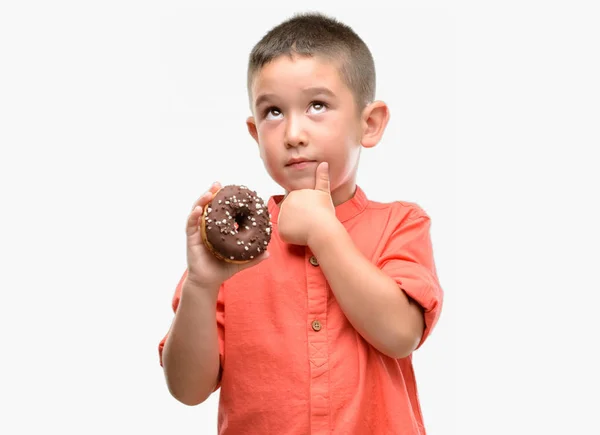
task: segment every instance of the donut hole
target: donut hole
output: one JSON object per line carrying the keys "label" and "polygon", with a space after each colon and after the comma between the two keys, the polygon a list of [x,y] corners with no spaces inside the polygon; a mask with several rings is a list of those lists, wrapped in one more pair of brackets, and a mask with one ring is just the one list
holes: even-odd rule
{"label": "donut hole", "polygon": [[248,225],[248,214],[243,212],[240,212],[233,216],[234,220],[234,227],[236,231],[241,228],[243,228]]}

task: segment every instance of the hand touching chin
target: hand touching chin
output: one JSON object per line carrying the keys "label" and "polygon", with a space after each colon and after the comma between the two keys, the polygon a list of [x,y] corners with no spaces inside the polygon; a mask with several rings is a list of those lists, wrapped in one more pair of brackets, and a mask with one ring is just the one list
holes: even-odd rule
{"label": "hand touching chin", "polygon": [[314,182],[310,188],[305,188],[289,191],[282,203],[278,219],[278,232],[283,241],[287,243],[307,246],[310,235],[317,225],[329,219],[335,219],[335,208],[331,198],[328,166],[327,162],[321,162],[317,168],[315,174]]}

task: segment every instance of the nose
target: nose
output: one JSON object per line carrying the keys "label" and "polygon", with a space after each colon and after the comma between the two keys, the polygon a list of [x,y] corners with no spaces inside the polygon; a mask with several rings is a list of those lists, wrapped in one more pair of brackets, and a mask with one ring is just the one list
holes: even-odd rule
{"label": "nose", "polygon": [[308,144],[308,140],[306,132],[302,122],[302,117],[295,115],[291,115],[286,118],[285,141],[286,147],[291,148],[289,147],[305,146]]}

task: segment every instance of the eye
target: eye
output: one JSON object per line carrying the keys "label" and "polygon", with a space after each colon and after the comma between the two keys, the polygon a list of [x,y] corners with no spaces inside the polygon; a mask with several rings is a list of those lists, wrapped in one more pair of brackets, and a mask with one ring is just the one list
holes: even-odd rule
{"label": "eye", "polygon": [[281,117],[282,115],[281,111],[276,107],[270,107],[266,109],[265,110],[263,115],[265,119],[277,119]]}
{"label": "eye", "polygon": [[328,106],[324,103],[320,101],[314,101],[313,103],[312,101],[310,108],[311,108],[311,112],[317,114],[322,113],[327,107]]}

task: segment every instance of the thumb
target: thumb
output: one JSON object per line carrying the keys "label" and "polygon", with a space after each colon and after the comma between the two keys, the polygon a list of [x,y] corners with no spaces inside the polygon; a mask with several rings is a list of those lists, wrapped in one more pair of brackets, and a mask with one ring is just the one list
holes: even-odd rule
{"label": "thumb", "polygon": [[329,194],[330,193],[330,189],[329,170],[327,162],[321,162],[318,166],[316,170],[315,190],[319,190],[325,192]]}

